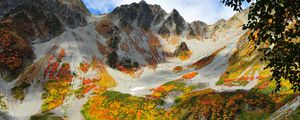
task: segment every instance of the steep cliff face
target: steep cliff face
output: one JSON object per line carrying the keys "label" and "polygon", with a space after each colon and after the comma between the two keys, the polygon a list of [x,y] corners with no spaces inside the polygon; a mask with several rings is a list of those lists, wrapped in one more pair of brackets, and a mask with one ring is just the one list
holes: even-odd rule
{"label": "steep cliff face", "polygon": [[38,38],[44,40],[48,40],[54,36],[56,36],[64,31],[66,26],[72,29],[79,26],[83,26],[87,24],[85,17],[81,10],[76,10],[78,9],[75,5],[74,7],[67,4],[62,1],[54,0],[30,0],[25,2],[17,4],[16,7],[11,7],[11,10],[4,15],[1,21],[2,25],[1,29],[2,28],[18,31],[22,38],[26,39],[30,42]]}
{"label": "steep cliff face", "polygon": [[11,10],[24,3],[26,1],[20,0],[4,0],[0,1],[0,8],[4,8],[2,9],[0,9],[0,18],[1,18]]}

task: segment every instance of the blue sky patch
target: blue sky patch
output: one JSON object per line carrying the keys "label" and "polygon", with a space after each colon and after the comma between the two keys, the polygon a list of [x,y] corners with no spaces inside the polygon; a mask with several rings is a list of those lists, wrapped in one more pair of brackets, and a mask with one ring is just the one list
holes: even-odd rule
{"label": "blue sky patch", "polygon": [[114,3],[110,1],[112,0],[82,0],[85,5],[90,12],[91,13],[97,15],[109,12],[113,10],[116,6],[117,5],[113,4]]}

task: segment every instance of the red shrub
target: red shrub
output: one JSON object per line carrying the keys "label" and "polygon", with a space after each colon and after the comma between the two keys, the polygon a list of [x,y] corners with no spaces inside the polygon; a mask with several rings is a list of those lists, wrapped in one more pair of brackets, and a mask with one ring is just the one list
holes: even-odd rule
{"label": "red shrub", "polygon": [[90,85],[86,87],[83,89],[82,94],[86,94],[87,93],[96,87],[98,87],[94,84]]}

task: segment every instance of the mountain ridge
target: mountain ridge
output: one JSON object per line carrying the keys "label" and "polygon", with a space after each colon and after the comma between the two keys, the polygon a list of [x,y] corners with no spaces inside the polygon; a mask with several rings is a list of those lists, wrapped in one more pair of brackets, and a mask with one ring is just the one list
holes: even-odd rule
{"label": "mountain ridge", "polygon": [[[268,70],[262,70],[264,63],[255,61],[260,57],[257,51],[250,51],[251,43],[247,42],[248,31],[242,29],[242,25],[247,22],[247,10],[236,14],[228,20],[220,20],[211,26],[198,20],[188,24],[175,8],[171,13],[167,13],[158,5],[150,5],[143,1],[117,7],[112,12],[97,16],[86,13],[78,1],[62,0],[44,0],[19,4],[7,11],[0,11],[7,14],[0,18],[0,36],[1,43],[0,58],[0,118],[17,120],[30,119],[46,119],[50,118],[65,119],[121,119],[123,114],[129,118],[134,119],[139,116],[144,119],[179,119],[187,116],[191,119],[198,118],[201,113],[205,119],[209,117],[204,115],[211,113],[218,116],[223,116],[211,111],[224,109],[233,112],[227,115],[234,118],[240,117],[244,114],[236,112],[233,108],[248,113],[255,114],[252,116],[261,116],[260,111],[270,114],[274,111],[272,104],[276,104],[276,109],[289,102],[283,102],[269,93],[273,83],[268,82]],[[287,90],[281,95],[292,98],[296,97]],[[15,75],[6,80],[3,76],[12,76],[7,72],[11,72]],[[253,52],[252,56],[245,56],[248,52]],[[267,99],[268,103],[259,103]],[[260,99],[252,99],[253,95]],[[212,109],[205,109],[211,105]],[[296,106],[289,106],[290,110]],[[36,14],[30,13],[28,11],[36,12]],[[198,112],[203,110],[211,112]],[[239,99],[243,104],[238,104]],[[255,106],[258,104],[266,107]],[[20,19],[26,19],[25,23]],[[249,98],[254,103],[249,102]],[[198,98],[195,102],[194,98]]]}

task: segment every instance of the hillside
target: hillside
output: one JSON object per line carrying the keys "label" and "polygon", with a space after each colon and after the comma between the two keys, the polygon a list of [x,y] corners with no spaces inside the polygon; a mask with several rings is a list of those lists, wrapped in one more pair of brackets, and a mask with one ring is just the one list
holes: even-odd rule
{"label": "hillside", "polygon": [[[90,15],[79,0],[30,0],[24,1],[14,0],[1,3],[0,20],[0,76],[0,119],[24,120],[28,119],[33,120],[47,119],[52,120],[61,120],[66,119],[70,120],[141,119],[151,120],[156,119],[214,119],[218,118],[225,119],[275,119],[299,115],[299,94],[292,91],[288,82],[279,94],[271,94],[276,84],[270,81],[270,71],[263,69],[266,63],[260,61],[261,54],[252,48],[251,43],[247,41],[248,32],[242,29],[242,25],[247,22],[247,10],[239,13],[227,20],[220,20],[214,24],[209,25],[201,21],[195,21],[191,23],[186,22],[176,9],[168,13],[158,5],[151,5],[143,1],[117,7],[112,12],[96,16]],[[278,118],[277,113],[282,113]]]}

